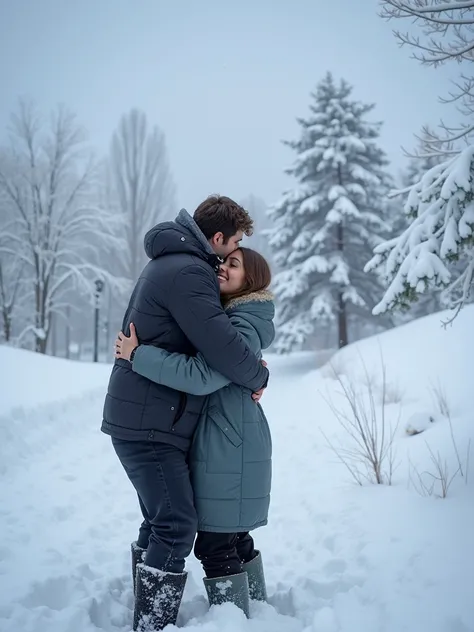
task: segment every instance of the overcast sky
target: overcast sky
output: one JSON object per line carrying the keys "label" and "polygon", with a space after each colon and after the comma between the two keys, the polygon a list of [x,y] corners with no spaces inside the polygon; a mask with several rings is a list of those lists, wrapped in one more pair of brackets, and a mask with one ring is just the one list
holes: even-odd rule
{"label": "overcast sky", "polygon": [[381,142],[396,170],[405,163],[399,146],[413,147],[413,135],[423,123],[435,124],[442,115],[447,121],[458,119],[452,109],[437,102],[438,94],[446,94],[456,66],[432,70],[411,59],[409,50],[399,48],[389,25],[377,15],[378,2],[374,0],[0,0],[0,132],[2,136],[19,96],[33,97],[44,111],[63,101],[75,111],[99,153],[106,153],[113,130],[123,112],[135,106],[145,110],[150,121],[164,129],[180,204],[192,210],[207,194],[217,192],[239,198],[252,193],[274,203],[289,182],[281,171],[292,161],[292,153],[279,141],[294,138],[298,130],[294,117],[307,115],[310,93],[328,70],[354,84],[354,97],[377,104],[373,118],[384,121]]}

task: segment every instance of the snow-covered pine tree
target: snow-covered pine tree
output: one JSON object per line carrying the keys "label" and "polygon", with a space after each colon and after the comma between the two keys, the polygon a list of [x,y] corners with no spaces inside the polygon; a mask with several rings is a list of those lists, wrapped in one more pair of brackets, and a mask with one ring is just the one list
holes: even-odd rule
{"label": "snow-covered pine tree", "polygon": [[384,152],[377,144],[380,124],[365,120],[374,107],[351,99],[352,87],[343,80],[337,85],[329,72],[312,94],[311,114],[306,118],[297,120],[302,129],[299,140],[285,143],[297,153],[293,166],[286,172],[298,180],[297,186],[285,192],[282,198],[269,212],[275,223],[270,236],[270,243],[275,253],[275,260],[281,271],[276,276],[273,284],[279,307],[277,351],[284,353],[301,344],[314,330],[318,322],[337,319],[338,347],[344,347],[349,341],[348,329],[352,319],[371,318],[371,310],[381,290],[378,276],[364,274],[364,259],[385,233],[384,208],[389,179],[385,170],[387,163]]}
{"label": "snow-covered pine tree", "polygon": [[414,51],[413,57],[426,66],[436,67],[455,61],[463,64],[459,79],[453,82],[453,89],[443,102],[454,104],[465,119],[460,125],[450,126],[441,123],[440,132],[435,133],[425,128],[425,153],[443,155],[443,163],[431,167],[417,183],[397,193],[408,194],[404,208],[412,221],[402,234],[377,248],[374,256],[366,266],[366,270],[381,270],[390,286],[373,313],[378,314],[400,307],[407,307],[421,294],[434,289],[443,289],[443,300],[456,309],[453,319],[465,303],[472,298],[472,286],[474,279],[474,145],[474,79],[469,64],[473,62],[474,32],[474,1],[408,0],[380,0],[382,16],[389,20],[413,20],[422,35],[395,30],[394,33],[400,44],[412,47]]}
{"label": "snow-covered pine tree", "polygon": [[[435,147],[432,140],[434,133],[429,127],[425,125],[419,139],[418,147],[413,155],[409,159],[406,170],[402,177],[402,186],[408,188],[420,182],[425,173],[446,160],[446,156],[442,156],[443,147],[438,144],[436,147],[437,153],[432,152]],[[433,291],[420,295],[404,311],[394,315],[394,323],[406,322],[442,310],[445,306],[442,300],[441,288],[435,288]],[[411,216],[407,214],[403,199],[398,195],[389,200],[391,221],[391,235],[401,235],[409,226],[412,220]]]}
{"label": "snow-covered pine tree", "polygon": [[419,182],[409,187],[405,211],[412,221],[402,234],[375,247],[375,254],[365,267],[368,272],[382,267],[384,275],[390,284],[382,299],[374,309],[376,315],[398,308],[406,308],[421,294],[434,288],[444,288],[444,296],[450,298],[452,307],[459,311],[469,298],[474,278],[474,146],[468,146],[461,153],[430,169]]}

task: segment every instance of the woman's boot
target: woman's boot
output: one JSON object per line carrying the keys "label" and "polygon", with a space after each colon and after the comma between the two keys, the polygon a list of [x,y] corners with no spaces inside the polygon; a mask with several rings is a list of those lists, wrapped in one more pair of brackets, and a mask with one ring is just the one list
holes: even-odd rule
{"label": "woman's boot", "polygon": [[249,617],[249,586],[247,572],[215,578],[204,578],[204,582],[210,606],[229,602],[234,604],[243,610],[246,616]]}
{"label": "woman's boot", "polygon": [[261,552],[256,551],[257,555],[250,561],[243,564],[242,569],[244,571],[248,574],[249,591],[250,599],[260,601],[267,601],[267,596],[266,585],[263,566]]}

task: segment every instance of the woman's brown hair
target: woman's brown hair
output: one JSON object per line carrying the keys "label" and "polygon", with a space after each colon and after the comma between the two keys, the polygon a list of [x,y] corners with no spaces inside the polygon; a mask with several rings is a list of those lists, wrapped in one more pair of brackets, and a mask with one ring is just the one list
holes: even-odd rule
{"label": "woman's brown hair", "polygon": [[271,273],[269,265],[265,258],[257,251],[241,246],[238,249],[242,254],[243,265],[245,274],[245,280],[244,285],[239,291],[232,295],[223,296],[222,298],[225,303],[232,299],[247,295],[256,292],[265,290],[271,285]]}

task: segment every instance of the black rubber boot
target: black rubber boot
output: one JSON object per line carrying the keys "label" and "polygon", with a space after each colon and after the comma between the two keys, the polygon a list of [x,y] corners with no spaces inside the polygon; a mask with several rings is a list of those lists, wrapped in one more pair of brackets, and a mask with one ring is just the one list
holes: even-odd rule
{"label": "black rubber boot", "polygon": [[138,563],[143,563],[146,553],[146,549],[142,548],[138,546],[136,540],[131,545],[132,574],[133,582],[133,586],[134,594],[136,594],[136,568]]}
{"label": "black rubber boot", "polygon": [[249,562],[243,564],[242,569],[243,571],[247,572],[248,576],[249,591],[250,599],[260,601],[267,601],[267,596],[266,585],[263,566],[261,553],[256,550],[257,556]]}
{"label": "black rubber boot", "polygon": [[229,602],[233,603],[244,611],[245,615],[249,618],[249,590],[248,577],[246,571],[238,574],[225,576],[217,578],[204,578],[204,582],[210,606]]}
{"label": "black rubber boot", "polygon": [[175,625],[187,578],[187,572],[177,574],[165,572],[139,563],[137,567],[137,586],[133,626],[133,630],[139,632],[158,632],[170,624]]}

